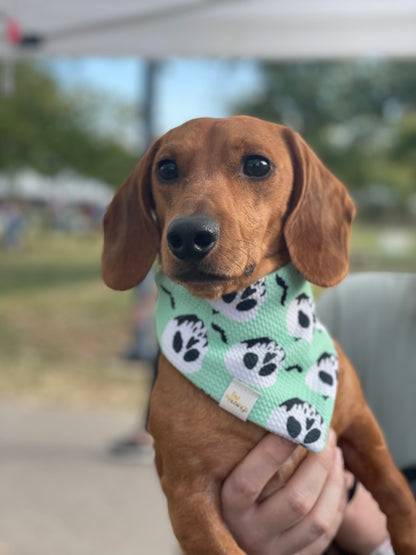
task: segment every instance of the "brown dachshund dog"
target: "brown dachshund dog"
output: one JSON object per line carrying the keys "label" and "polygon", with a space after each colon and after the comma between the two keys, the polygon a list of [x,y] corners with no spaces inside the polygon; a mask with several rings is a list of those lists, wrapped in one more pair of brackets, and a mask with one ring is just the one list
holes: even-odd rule
{"label": "brown dachshund dog", "polygon": [[[354,205],[345,188],[324,166],[299,135],[285,127],[243,116],[224,119],[196,119],[170,131],[154,142],[115,196],[106,213],[104,223],[103,279],[112,289],[123,290],[136,286],[147,274],[157,256],[164,274],[187,289],[194,296],[212,299],[241,290],[291,261],[308,281],[324,287],[336,285],[347,274],[350,227],[355,213]],[[232,470],[267,432],[252,422],[243,422],[227,412],[182,375],[161,355],[159,361],[159,373],[151,397],[149,429],[155,440],[156,463],[162,486],[168,500],[169,512],[175,533],[185,553],[199,555],[235,555],[243,553],[221,517],[220,498],[222,483]],[[396,555],[416,555],[416,504],[405,480],[394,464],[382,434],[364,398],[356,372],[338,345],[339,385],[331,426],[335,429],[347,466],[373,495],[388,518],[388,528]],[[295,451],[298,462],[305,454],[305,447],[299,446]],[[267,492],[280,488],[277,475]]]}

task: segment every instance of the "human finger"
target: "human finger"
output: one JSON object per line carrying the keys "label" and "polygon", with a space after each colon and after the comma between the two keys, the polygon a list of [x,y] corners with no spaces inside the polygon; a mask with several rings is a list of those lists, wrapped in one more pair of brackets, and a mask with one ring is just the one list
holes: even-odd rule
{"label": "human finger", "polygon": [[264,529],[264,533],[276,526],[276,522],[279,522],[279,528],[283,531],[290,529],[307,515],[315,505],[327,480],[334,463],[336,437],[331,429],[326,447],[321,453],[310,453],[301,463],[284,487],[269,497],[258,506],[258,519],[260,524]]}
{"label": "human finger", "polygon": [[336,447],[334,459],[334,463],[331,468],[325,483],[315,505],[297,527],[294,527],[281,537],[286,541],[292,551],[286,553],[297,553],[297,555],[320,555],[328,546],[334,538],[342,522],[347,499],[345,484],[343,457],[340,449]]}
{"label": "human finger", "polygon": [[267,434],[247,455],[238,465],[227,478],[222,489],[222,502],[224,512],[237,515],[251,507],[257,500],[265,486],[280,467],[290,456],[295,449],[297,445],[274,434]]}

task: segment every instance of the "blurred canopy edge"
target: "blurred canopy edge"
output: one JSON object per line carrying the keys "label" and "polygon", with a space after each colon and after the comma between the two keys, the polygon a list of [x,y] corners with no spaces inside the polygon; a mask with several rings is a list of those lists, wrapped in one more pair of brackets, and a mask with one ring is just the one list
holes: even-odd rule
{"label": "blurred canopy edge", "polygon": [[40,3],[29,0],[2,0],[2,18],[9,27],[0,42],[0,58],[15,56],[17,51],[24,54],[37,53],[48,56],[112,55],[131,55],[152,59],[162,59],[168,57],[245,57],[261,59],[346,58],[371,55],[395,57],[414,57],[416,49],[415,39],[416,5],[413,0],[352,0],[340,3],[329,0],[298,0],[294,2],[267,0],[146,0],[134,3],[129,0],[73,0],[69,3],[64,0],[46,0]]}

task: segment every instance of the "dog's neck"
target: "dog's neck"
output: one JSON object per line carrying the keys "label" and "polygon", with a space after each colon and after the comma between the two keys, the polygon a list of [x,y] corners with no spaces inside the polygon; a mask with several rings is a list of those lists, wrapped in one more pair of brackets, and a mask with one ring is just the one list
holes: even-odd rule
{"label": "dog's neck", "polygon": [[240,291],[226,295],[216,300],[208,300],[193,296],[183,287],[173,282],[160,272],[155,276],[159,291],[156,315],[156,325],[160,346],[165,357],[185,376],[219,403],[221,407],[243,420],[248,419],[272,432],[304,445],[314,452],[324,448],[335,401],[338,373],[337,355],[333,341],[317,318],[310,285],[290,263]]}

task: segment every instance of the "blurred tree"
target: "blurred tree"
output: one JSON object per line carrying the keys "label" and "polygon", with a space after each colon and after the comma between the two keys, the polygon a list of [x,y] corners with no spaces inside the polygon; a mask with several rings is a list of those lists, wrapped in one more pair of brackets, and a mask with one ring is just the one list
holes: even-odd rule
{"label": "blurred tree", "polygon": [[399,124],[397,132],[397,139],[392,150],[392,157],[394,162],[398,165],[400,165],[406,173],[406,183],[409,183],[409,190],[413,193],[416,189],[416,109],[413,105],[413,110],[406,113],[406,117],[402,118]]}
{"label": "blurred tree", "polygon": [[244,113],[285,124],[299,131],[330,168],[351,188],[358,188],[373,183],[379,183],[396,187],[404,197],[414,191],[416,140],[416,61],[388,61],[375,59],[354,61],[325,61],[278,63],[261,63],[260,70],[263,80],[262,91],[253,97],[241,99],[233,108],[234,113]]}
{"label": "blurred tree", "polygon": [[120,113],[120,123],[119,128],[122,132],[123,106],[116,106],[108,98],[90,93],[70,93],[62,91],[54,80],[40,64],[21,62],[16,65],[14,91],[11,95],[0,97],[0,171],[14,171],[23,167],[31,167],[44,174],[52,175],[65,168],[71,168],[82,174],[92,176],[118,186],[125,178],[128,172],[139,157],[124,146],[121,141],[116,140],[117,130],[111,135],[103,132],[100,120],[106,108],[110,110],[118,109]]}

